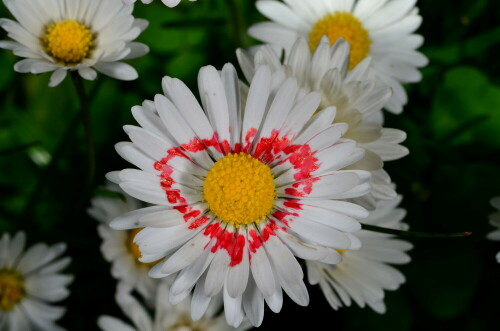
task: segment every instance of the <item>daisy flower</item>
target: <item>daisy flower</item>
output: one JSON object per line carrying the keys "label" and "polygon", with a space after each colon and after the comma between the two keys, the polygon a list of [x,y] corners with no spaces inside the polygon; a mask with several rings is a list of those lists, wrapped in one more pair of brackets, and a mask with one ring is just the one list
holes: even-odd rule
{"label": "daisy flower", "polygon": [[42,243],[37,243],[24,252],[26,238],[24,232],[18,232],[12,239],[9,234],[4,234],[0,239],[0,330],[42,330],[51,331],[64,330],[54,323],[58,319],[64,315],[66,308],[53,306],[49,304],[65,299],[70,293],[66,287],[73,281],[73,276],[58,273],[69,265],[71,258],[60,258],[67,246],[61,242],[50,247]]}
{"label": "daisy flower", "polygon": [[145,228],[136,235],[135,240],[142,254],[141,262],[150,262],[166,257],[150,270],[151,277],[163,277],[179,272],[171,288],[170,302],[179,302],[194,289],[192,316],[195,320],[202,315],[212,297],[222,292],[227,323],[238,327],[246,314],[253,325],[258,326],[263,321],[264,299],[272,311],[279,312],[283,301],[282,289],[298,304],[307,305],[309,300],[302,269],[295,257],[331,263],[340,263],[341,256],[335,249],[357,249],[360,243],[351,233],[360,230],[358,219],[368,216],[366,210],[357,205],[342,200],[363,195],[369,191],[369,173],[361,170],[343,170],[363,157],[363,152],[352,140],[341,138],[346,128],[343,124],[331,124],[335,116],[334,107],[324,109],[312,117],[322,100],[318,93],[302,94],[294,78],[287,79],[274,91],[271,83],[276,80],[267,66],[258,67],[243,101],[236,72],[232,65],[226,64],[220,73],[212,66],[203,67],[199,72],[198,84],[202,107],[187,87],[179,80],[167,77],[163,80],[164,95],[156,95],[153,101],[146,101],[143,106],[133,108],[133,115],[141,127],[125,126],[132,143],[124,142],[117,145],[118,154],[142,170],[127,169],[107,175],[109,179],[118,183],[123,190],[136,198],[155,205],[128,213],[112,221],[111,226],[117,229]]}
{"label": "daisy flower", "polygon": [[394,199],[396,195],[388,175],[383,169],[383,162],[398,159],[408,154],[408,149],[398,144],[406,139],[406,135],[402,130],[383,128],[382,108],[391,96],[391,89],[387,86],[374,81],[369,78],[370,57],[366,58],[350,70],[348,70],[350,52],[348,43],[339,38],[332,47],[325,36],[311,55],[306,39],[300,37],[294,44],[286,60],[282,62],[278,53],[271,46],[264,46],[254,49],[254,55],[241,49],[237,50],[238,59],[247,79],[251,79],[255,72],[255,67],[262,64],[267,65],[278,74],[279,80],[275,83],[280,86],[287,77],[295,77],[300,88],[307,92],[316,91],[321,93],[321,102],[320,109],[335,105],[337,114],[334,119],[334,123],[346,123],[346,131],[343,137],[356,141],[358,146],[365,150],[364,157],[351,168],[370,170],[373,174],[371,181],[372,193],[368,196],[362,197],[373,205],[377,199]]}
{"label": "daisy flower", "polygon": [[110,184],[105,188],[112,192],[122,195],[123,199],[119,197],[107,197],[103,196],[95,197],[91,200],[91,206],[87,212],[95,219],[99,221],[98,232],[102,240],[101,251],[105,259],[112,264],[111,273],[114,278],[125,283],[140,293],[148,303],[154,303],[158,281],[148,276],[149,269],[153,265],[144,263],[137,260],[141,257],[138,246],[133,241],[134,237],[141,229],[137,229],[126,231],[118,231],[108,227],[111,220],[125,213],[141,208],[145,205],[137,200],[126,194],[116,184]]}
{"label": "daisy flower", "polygon": [[400,113],[407,102],[407,95],[401,83],[417,82],[421,80],[421,74],[417,68],[425,66],[429,60],[423,55],[415,50],[423,44],[423,37],[413,33],[420,26],[422,19],[415,6],[416,0],[312,0],[308,1],[296,0],[287,0],[283,2],[271,0],[260,0],[255,3],[258,10],[273,22],[261,22],[249,28],[249,33],[252,37],[267,43],[290,50],[297,37],[307,38],[310,50],[314,51],[323,37],[327,36],[332,44],[339,38],[343,38],[350,44],[349,69],[353,68],[368,56],[372,58],[368,75],[391,87],[394,93],[386,105],[386,109],[394,113]]}
{"label": "daisy flower", "polygon": [[[165,5],[171,8],[175,7],[176,6],[180,3],[181,0],[161,0]],[[136,2],[136,0],[122,0],[125,4],[129,5],[132,4]],[[145,4],[149,4],[152,3],[153,0],[141,0],[141,2]],[[197,1],[195,0],[188,0],[191,1]]]}
{"label": "daisy flower", "polygon": [[[362,241],[362,247],[359,251],[346,250],[341,252],[343,258],[341,263],[336,265],[329,265],[322,263],[307,261],[308,276],[310,284],[318,284],[332,308],[336,310],[343,306],[351,306],[351,299],[361,307],[367,305],[379,313],[385,313],[386,308],[384,302],[384,290],[396,290],[405,280],[404,275],[396,269],[388,264],[402,264],[410,262],[410,258],[405,252],[411,249],[412,245],[406,241],[394,238],[390,235],[362,230],[355,234]],[[405,210],[395,207],[401,202],[401,195],[391,201],[379,201],[377,209],[371,212],[368,218],[364,219],[363,223],[396,229],[407,230],[407,225],[401,222],[405,215]]]}
{"label": "daisy flower", "polygon": [[80,76],[88,80],[94,80],[97,75],[96,71],[120,80],[135,80],[138,76],[136,70],[129,65],[118,61],[135,58],[145,55],[149,50],[147,46],[133,41],[148,25],[147,20],[135,19],[132,15],[133,6],[124,5],[121,0],[43,0],[4,0],[5,4],[17,21],[6,19],[0,19],[0,25],[14,41],[0,41],[0,47],[12,50],[15,55],[25,58],[15,64],[14,70],[18,72],[38,74],[46,72],[53,72],[48,86],[54,87],[64,80],[68,71],[77,71]]}
{"label": "daisy flower", "polygon": [[215,315],[221,305],[220,301],[211,305],[204,316],[197,321],[193,321],[190,316],[190,297],[188,297],[178,304],[174,305],[170,304],[168,300],[169,294],[169,286],[163,281],[159,286],[154,312],[154,318],[152,318],[145,307],[130,293],[131,288],[122,283],[118,284],[116,296],[116,300],[122,311],[132,321],[133,327],[119,319],[109,316],[100,316],[97,322],[102,331],[163,331],[167,330],[192,331],[200,330],[207,331],[242,331],[248,329],[247,323],[242,324],[239,328],[235,329],[227,325],[223,315]]}
{"label": "daisy flower", "polygon": [[[500,241],[500,202],[500,197],[496,197],[491,200],[491,205],[498,210],[496,211],[489,216],[489,221],[491,225],[497,227],[498,229],[488,234],[487,237],[488,239],[493,240]],[[496,256],[497,261],[500,263],[500,251]]]}

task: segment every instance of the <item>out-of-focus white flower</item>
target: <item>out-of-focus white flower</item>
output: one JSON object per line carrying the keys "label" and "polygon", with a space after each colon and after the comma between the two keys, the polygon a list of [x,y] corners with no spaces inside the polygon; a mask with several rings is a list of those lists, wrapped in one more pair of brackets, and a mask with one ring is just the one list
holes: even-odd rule
{"label": "out-of-focus white flower", "polygon": [[138,260],[141,256],[138,247],[133,241],[134,237],[141,229],[137,229],[126,231],[118,231],[108,227],[111,220],[126,213],[143,207],[142,203],[125,193],[116,184],[110,184],[105,188],[112,192],[122,195],[123,199],[118,196],[102,196],[94,197],[91,201],[91,207],[87,210],[91,216],[100,222],[98,226],[98,232],[103,241],[101,245],[101,251],[105,259],[112,264],[111,271],[112,276],[118,280],[122,281],[140,293],[149,304],[154,303],[157,290],[158,280],[148,276],[149,269],[155,263],[143,263]]}
{"label": "out-of-focus white flower", "polygon": [[168,299],[169,295],[169,285],[163,281],[159,286],[153,318],[135,297],[130,293],[131,288],[122,283],[118,285],[117,289],[116,300],[123,312],[132,321],[132,326],[116,318],[109,316],[101,316],[98,320],[99,327],[104,331],[202,331],[242,331],[248,329],[248,323],[245,323],[237,329],[230,327],[226,322],[223,315],[216,315],[222,304],[220,299],[212,304],[205,315],[197,321],[193,321],[190,316],[190,297],[185,298],[184,300],[176,305],[170,304]]}
{"label": "out-of-focus white flower", "polygon": [[[497,227],[498,229],[488,234],[487,237],[488,239],[493,240],[500,241],[500,197],[496,197],[491,200],[491,205],[498,210],[496,211],[489,216],[489,221],[491,225]],[[500,251],[496,256],[497,261],[500,263]]]}
{"label": "out-of-focus white flower", "polygon": [[[327,300],[334,309],[344,306],[350,306],[352,301],[356,302],[360,307],[369,306],[378,313],[384,313],[386,309],[384,302],[384,290],[396,290],[405,280],[404,274],[388,264],[402,264],[410,262],[410,257],[405,253],[413,247],[409,242],[400,239],[396,239],[391,235],[362,230],[355,234],[362,241],[362,248],[357,251],[348,250],[342,251],[342,262],[335,265],[307,261],[308,275],[310,284],[319,284]],[[407,230],[407,225],[401,222],[405,215],[405,211],[395,207],[401,202],[401,195],[392,201],[380,201],[376,210],[372,211],[369,217],[363,220],[363,223],[388,228]]]}
{"label": "out-of-focus white flower", "polygon": [[77,71],[82,78],[93,81],[97,75],[96,71],[120,80],[133,80],[139,76],[132,66],[119,61],[144,56],[149,50],[147,46],[133,41],[147,26],[148,22],[142,19],[135,19],[132,15],[133,6],[124,5],[121,0],[32,0],[4,0],[5,4],[17,21],[6,19],[0,19],[0,27],[7,31],[9,36],[14,41],[0,41],[0,47],[12,50],[15,55],[25,58],[15,64],[14,68],[17,72],[38,74],[53,71],[49,84],[52,88],[63,81],[69,71]]}
{"label": "out-of-focus white flower", "polygon": [[5,233],[0,239],[0,330],[34,330],[57,331],[63,329],[54,323],[65,314],[65,308],[53,306],[49,304],[63,300],[70,294],[67,288],[74,276],[59,274],[71,261],[70,257],[60,258],[67,246],[62,243],[51,246],[41,243],[37,243],[24,252],[26,238],[24,232],[19,232],[13,237]]}
{"label": "out-of-focus white flower", "polygon": [[307,38],[311,51],[315,49],[322,38],[327,35],[332,45],[340,37],[345,39],[350,45],[349,69],[353,68],[368,56],[372,58],[369,75],[391,87],[394,93],[385,106],[391,112],[400,113],[407,102],[407,95],[401,83],[417,82],[421,80],[421,74],[417,68],[425,66],[429,60],[423,55],[415,50],[423,44],[423,37],[413,33],[420,26],[422,19],[415,6],[416,0],[284,0],[284,2],[272,0],[260,0],[255,3],[258,10],[272,21],[259,23],[249,28],[249,34],[259,40],[283,48],[288,52],[298,37]]}
{"label": "out-of-focus white flower", "polygon": [[[181,1],[182,0],[161,0],[165,5],[171,8],[172,8],[178,5]],[[129,5],[134,3],[138,0],[122,0],[124,3]],[[153,0],[141,0],[141,2],[145,4],[149,4],[153,2]],[[191,1],[198,1],[196,0],[188,0]]]}

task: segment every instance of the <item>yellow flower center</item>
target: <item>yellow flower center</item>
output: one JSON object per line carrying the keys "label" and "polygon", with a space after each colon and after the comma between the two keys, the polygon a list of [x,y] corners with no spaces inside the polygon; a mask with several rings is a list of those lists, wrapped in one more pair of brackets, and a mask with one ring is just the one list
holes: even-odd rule
{"label": "yellow flower center", "polygon": [[331,14],[327,14],[315,23],[309,35],[309,45],[312,52],[315,50],[322,37],[326,35],[330,41],[330,45],[333,45],[340,36],[350,44],[349,71],[360,62],[367,57],[370,51],[371,42],[368,31],[363,26],[359,20],[349,12],[338,12],[338,11]]}
{"label": "yellow flower center", "polygon": [[0,269],[0,311],[9,311],[13,309],[26,295],[24,283],[24,277],[18,272],[13,270],[5,269]]}
{"label": "yellow flower center", "polygon": [[55,61],[69,66],[81,63],[90,53],[94,46],[94,37],[89,28],[73,19],[67,19],[56,23],[52,23],[47,29],[45,34],[42,39],[42,43],[46,51]]}
{"label": "yellow flower center", "polygon": [[227,223],[237,226],[243,224],[258,223],[266,217],[270,213],[276,196],[274,179],[269,166],[248,154],[244,153],[229,154],[216,162],[212,169],[208,172],[204,182],[203,193],[211,211],[221,220]]}

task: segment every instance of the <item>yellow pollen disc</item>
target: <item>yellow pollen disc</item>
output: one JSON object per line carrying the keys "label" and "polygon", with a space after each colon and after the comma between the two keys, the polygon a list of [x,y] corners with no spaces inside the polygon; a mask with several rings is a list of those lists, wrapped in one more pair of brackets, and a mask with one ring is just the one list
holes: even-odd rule
{"label": "yellow pollen disc", "polygon": [[45,34],[42,39],[42,43],[47,53],[57,62],[59,62],[65,65],[76,65],[82,62],[89,54],[94,46],[94,37],[89,28],[72,19],[67,19],[59,22],[51,24],[47,29]]}
{"label": "yellow pollen disc", "polygon": [[335,252],[336,250],[339,254],[343,255],[346,251],[346,249],[335,249]]}
{"label": "yellow pollen disc", "polygon": [[203,191],[204,197],[209,206],[210,210],[222,221],[238,226],[243,224],[258,223],[266,217],[270,213],[276,196],[274,179],[269,166],[248,154],[244,153],[230,154],[217,161],[207,174],[204,182]]}
{"label": "yellow pollen disc", "polygon": [[340,36],[349,43],[350,47],[349,70],[355,67],[360,62],[367,57],[370,51],[371,42],[368,31],[363,26],[359,20],[349,12],[338,12],[338,11],[331,14],[327,14],[315,23],[309,35],[309,45],[312,53],[315,50],[322,37],[326,35],[330,41],[330,45],[333,45]]}
{"label": "yellow pollen disc", "polygon": [[13,270],[5,269],[0,269],[0,311],[9,311],[13,309],[26,295],[25,290],[25,286],[24,277],[18,272]]}
{"label": "yellow pollen disc", "polygon": [[128,230],[127,232],[126,245],[130,254],[134,257],[134,259],[137,263],[141,265],[152,266],[158,263],[160,260],[153,262],[148,263],[144,263],[138,260],[138,259],[142,257],[142,253],[141,253],[138,245],[134,243],[134,240],[135,236],[144,228],[136,228],[138,229]]}

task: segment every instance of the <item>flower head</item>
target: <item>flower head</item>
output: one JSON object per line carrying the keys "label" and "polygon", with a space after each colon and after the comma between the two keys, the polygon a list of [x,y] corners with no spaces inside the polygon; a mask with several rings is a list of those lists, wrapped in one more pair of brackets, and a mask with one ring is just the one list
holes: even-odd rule
{"label": "flower head", "polygon": [[66,77],[68,71],[76,71],[85,79],[92,80],[96,78],[96,70],[117,79],[126,80],[136,79],[138,75],[135,69],[129,65],[118,61],[140,57],[149,51],[148,46],[133,41],[148,25],[147,21],[133,18],[132,14],[133,6],[124,5],[120,0],[47,0],[42,3],[37,0],[4,0],[5,4],[17,21],[6,19],[0,19],[0,27],[7,31],[9,36],[14,41],[0,41],[0,47],[12,50],[14,54],[25,58],[15,64],[14,69],[19,72],[36,74],[53,71],[49,85],[56,86]]}
{"label": "flower head", "polygon": [[[117,194],[117,196],[102,196],[94,197],[91,201],[91,206],[87,211],[92,217],[100,222],[97,229],[102,240],[101,251],[105,259],[112,264],[111,273],[113,277],[120,281],[137,290],[145,299],[147,303],[152,304],[156,296],[158,281],[148,276],[149,268],[155,263],[143,263],[138,260],[141,256],[138,246],[133,241],[134,237],[141,229],[135,229],[127,231],[118,231],[108,227],[111,220],[126,213],[144,207],[141,202],[126,194],[116,184],[108,184],[106,189]],[[123,195],[123,199],[119,196]]]}
{"label": "flower head", "polygon": [[382,107],[386,104],[392,93],[389,87],[369,78],[369,71],[371,58],[366,58],[348,71],[350,52],[349,43],[340,38],[332,47],[325,36],[319,43],[311,55],[305,38],[298,38],[283,62],[278,54],[269,44],[255,48],[253,54],[239,49],[237,55],[241,66],[248,80],[252,79],[257,65],[268,65],[280,78],[275,82],[278,86],[288,77],[296,78],[300,88],[307,92],[315,91],[321,93],[321,102],[320,109],[333,106],[337,109],[334,123],[346,123],[346,131],[343,137],[356,141],[357,145],[365,151],[364,157],[351,167],[355,169],[364,169],[372,172],[371,182],[372,190],[370,195],[363,197],[370,205],[374,205],[378,199],[393,199],[397,196],[391,184],[390,179],[383,169],[383,162],[398,159],[408,154],[408,149],[398,144],[406,139],[406,134],[402,130],[383,128],[383,122]]}
{"label": "flower head", "polygon": [[57,244],[50,247],[41,243],[36,244],[24,252],[26,238],[24,232],[20,232],[11,238],[9,234],[4,234],[0,239],[0,328],[11,330],[30,330],[34,329],[47,330],[62,330],[54,322],[62,316],[66,310],[62,307],[56,307],[46,304],[62,300],[68,296],[69,292],[66,287],[72,282],[73,276],[59,274],[70,262],[70,258],[59,258],[66,248],[65,244]]}
{"label": "flower head", "polygon": [[200,318],[212,298],[222,293],[227,321],[232,326],[238,326],[246,315],[253,325],[261,325],[264,311],[264,299],[273,311],[278,312],[283,304],[282,288],[297,304],[307,305],[309,298],[303,279],[303,272],[296,257],[329,263],[339,263],[341,258],[336,249],[358,249],[360,241],[350,233],[361,229],[357,220],[368,215],[362,207],[343,200],[367,194],[369,173],[361,170],[343,170],[363,157],[363,152],[352,140],[341,138],[347,127],[343,124],[331,124],[335,115],[335,108],[325,108],[313,116],[322,100],[318,93],[305,94],[299,91],[295,78],[286,79],[276,90],[272,86],[276,78],[267,66],[259,66],[243,99],[234,67],[228,63],[220,72],[209,66],[201,69],[197,80],[203,108],[188,88],[179,80],[165,77],[163,83],[164,95],[155,95],[154,102],[146,101],[142,107],[133,107],[133,115],[142,127],[128,126],[124,127],[133,143],[118,143],[117,150],[122,156],[142,170],[126,169],[108,176],[130,195],[155,205],[123,215],[112,221],[111,226],[118,229],[145,228],[134,238],[142,254],[141,261],[150,262],[166,257],[151,269],[150,276],[163,277],[179,272],[170,290],[170,302],[181,302],[194,288],[192,318]]}
{"label": "flower head", "polygon": [[236,329],[227,325],[223,315],[215,315],[222,305],[220,300],[212,302],[211,306],[203,317],[196,321],[193,321],[190,316],[191,295],[175,306],[168,302],[169,293],[169,283],[165,281],[158,286],[158,293],[154,309],[154,317],[152,318],[145,307],[130,293],[132,289],[123,283],[119,283],[117,287],[116,301],[125,315],[132,321],[133,327],[116,318],[109,316],[101,316],[98,320],[99,327],[104,331],[121,331],[125,330],[144,331],[163,331],[167,330],[176,331],[194,331],[198,330],[209,331],[242,331],[248,329],[248,324],[246,323]]}
{"label": "flower head", "polygon": [[[351,299],[361,307],[369,306],[378,313],[384,313],[386,309],[384,302],[384,290],[396,290],[405,280],[404,275],[396,269],[388,264],[402,264],[410,262],[410,258],[405,252],[413,247],[409,242],[394,238],[390,235],[361,230],[355,234],[362,241],[362,248],[357,251],[348,250],[342,251],[342,262],[336,265],[329,265],[307,260],[308,276],[310,284],[318,284],[332,308],[337,309],[343,306],[351,306]],[[405,211],[395,207],[401,202],[401,195],[391,201],[379,201],[376,209],[370,213],[369,217],[363,220],[362,223],[397,229],[407,229],[407,225],[401,222],[405,215]]]}
{"label": "flower head", "polygon": [[391,112],[400,113],[407,101],[407,95],[401,84],[421,81],[421,75],[417,68],[427,65],[427,58],[415,50],[423,44],[423,38],[413,33],[420,25],[422,20],[415,5],[416,0],[375,1],[371,0],[313,0],[309,1],[291,0],[278,1],[272,0],[260,0],[255,3],[258,10],[272,21],[255,24],[249,30],[249,34],[257,39],[289,51],[298,37],[306,38],[311,52],[317,48],[321,40],[326,36],[332,45],[341,37],[348,42],[351,49],[348,68],[352,69],[368,57],[372,59],[369,68],[369,76],[391,87],[394,92],[385,107]]}
{"label": "flower head", "polygon": [[[493,240],[500,241],[500,197],[496,197],[491,200],[491,204],[494,208],[498,209],[496,211],[489,216],[489,221],[491,225],[497,227],[498,229],[488,234],[488,239]],[[500,251],[496,256],[497,261],[500,263]]]}
{"label": "flower head", "polygon": [[[176,6],[180,3],[181,0],[161,0],[165,5],[171,8],[175,7]],[[122,0],[125,4],[129,5],[132,4],[136,2],[136,0]],[[145,4],[149,4],[153,2],[153,0],[141,0],[141,2]],[[195,0],[188,0],[191,1],[197,1]]]}

